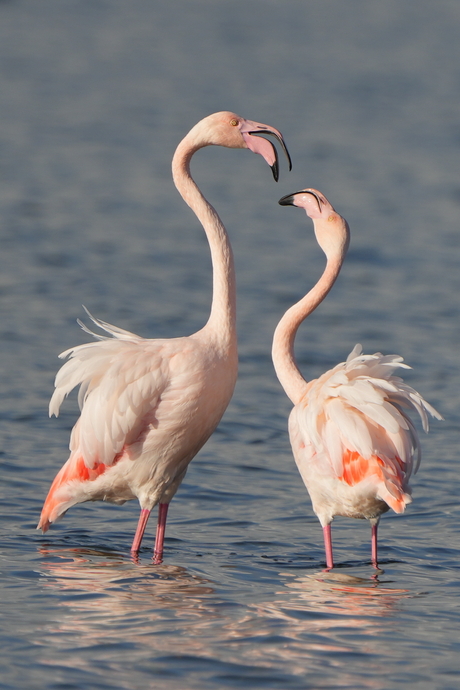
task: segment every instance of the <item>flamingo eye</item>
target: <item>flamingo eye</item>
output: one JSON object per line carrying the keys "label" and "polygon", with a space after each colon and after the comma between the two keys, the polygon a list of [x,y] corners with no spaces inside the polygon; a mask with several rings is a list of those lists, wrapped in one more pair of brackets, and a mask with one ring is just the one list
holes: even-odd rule
{"label": "flamingo eye", "polygon": [[234,120],[233,118],[230,122],[230,124],[233,126],[237,126],[238,124],[238,120],[234,118]]}

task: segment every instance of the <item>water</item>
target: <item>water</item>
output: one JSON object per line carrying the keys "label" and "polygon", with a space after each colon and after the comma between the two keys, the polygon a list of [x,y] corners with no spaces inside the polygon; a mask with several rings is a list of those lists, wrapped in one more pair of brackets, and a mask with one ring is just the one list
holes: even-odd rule
{"label": "water", "polygon": [[[291,0],[140,2],[13,0],[0,2],[0,165],[1,263],[0,280],[2,397],[0,403],[2,501],[0,542],[2,615],[0,688],[61,689],[318,688],[446,690],[459,687],[459,520],[457,455],[459,435],[459,179],[460,7],[457,0],[411,3],[326,0],[301,3]],[[120,508],[103,504],[78,506],[44,536],[34,530],[49,483],[67,456],[68,435],[77,415],[74,397],[66,403],[59,421],[46,418],[59,352],[86,339],[75,323],[85,304],[96,316],[148,337],[172,337],[193,332],[205,322],[210,304],[210,259],[201,229],[172,186],[169,167],[177,141],[203,116],[225,108],[283,130],[295,164],[290,175],[283,160],[278,186],[262,160],[248,153],[206,148],[193,161],[193,172],[202,189],[218,209],[231,235],[237,262],[241,367],[235,396],[217,432],[195,460],[170,510],[164,565],[150,565],[153,524],[136,564],[128,553],[139,510],[133,501]],[[446,416],[423,440],[423,464],[413,483],[415,500],[404,516],[385,515],[381,527],[381,576],[373,577],[367,524],[336,519],[333,531],[337,569],[325,575],[321,531],[292,460],[285,425],[290,406],[275,378],[269,355],[272,332],[281,313],[317,279],[324,262],[304,214],[276,206],[278,197],[308,185],[321,189],[351,224],[352,245],[340,279],[327,300],[300,330],[297,351],[304,374],[311,379],[345,358],[357,341],[369,352],[401,353],[414,368],[406,379]]]}

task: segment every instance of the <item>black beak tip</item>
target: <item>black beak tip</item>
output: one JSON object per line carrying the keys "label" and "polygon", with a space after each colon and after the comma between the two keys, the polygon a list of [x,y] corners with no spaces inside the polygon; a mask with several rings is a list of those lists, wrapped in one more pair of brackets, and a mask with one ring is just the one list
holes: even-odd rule
{"label": "black beak tip", "polygon": [[293,202],[293,196],[294,195],[290,194],[279,199],[278,204],[282,206],[285,206],[294,205]]}
{"label": "black beak tip", "polygon": [[[275,133],[268,130],[249,131],[250,135],[264,134],[270,136],[270,135],[274,136],[280,144],[287,158],[289,166],[289,171],[293,170],[292,169],[292,161],[288,150],[283,139]],[[269,143],[271,144],[274,152],[275,158],[275,162],[271,167],[273,175],[275,181],[278,181],[279,175],[279,168],[278,153],[276,148],[271,141]]]}

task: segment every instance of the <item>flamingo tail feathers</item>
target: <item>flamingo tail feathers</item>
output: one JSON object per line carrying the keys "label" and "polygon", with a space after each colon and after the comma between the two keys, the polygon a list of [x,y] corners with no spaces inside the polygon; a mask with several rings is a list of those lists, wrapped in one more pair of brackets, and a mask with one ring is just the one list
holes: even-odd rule
{"label": "flamingo tail feathers", "polygon": [[341,479],[349,485],[353,486],[366,479],[377,481],[378,487],[378,495],[391,508],[398,514],[404,512],[405,508],[412,500],[404,469],[404,465],[398,457],[392,458],[381,458],[375,455],[368,459],[363,458],[358,452],[347,451],[343,457],[343,472]]}
{"label": "flamingo tail feathers", "polygon": [[97,464],[92,468],[88,468],[84,461],[83,457],[74,455],[66,462],[56,476],[51,486],[43,507],[37,529],[41,529],[44,534],[47,531],[51,524],[62,518],[69,508],[81,500],[72,489],[77,483],[86,481],[93,480],[105,472],[107,466],[102,463]]}

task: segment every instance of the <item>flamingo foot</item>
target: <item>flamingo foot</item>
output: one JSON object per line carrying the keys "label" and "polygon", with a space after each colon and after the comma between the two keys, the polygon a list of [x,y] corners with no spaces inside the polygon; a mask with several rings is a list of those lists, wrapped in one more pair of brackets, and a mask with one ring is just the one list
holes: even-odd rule
{"label": "flamingo foot", "polygon": [[332,546],[331,531],[331,523],[323,527],[323,532],[325,549],[327,570],[334,567],[333,558]]}
{"label": "flamingo foot", "polygon": [[153,556],[153,564],[161,564],[163,561],[163,551],[166,522],[169,505],[168,503],[160,503],[158,513],[158,520],[156,534],[155,544]]}
{"label": "flamingo foot", "polygon": [[137,554],[139,550],[145,530],[151,511],[147,509],[141,509],[138,525],[136,531],[132,545],[131,550],[131,554]]}

